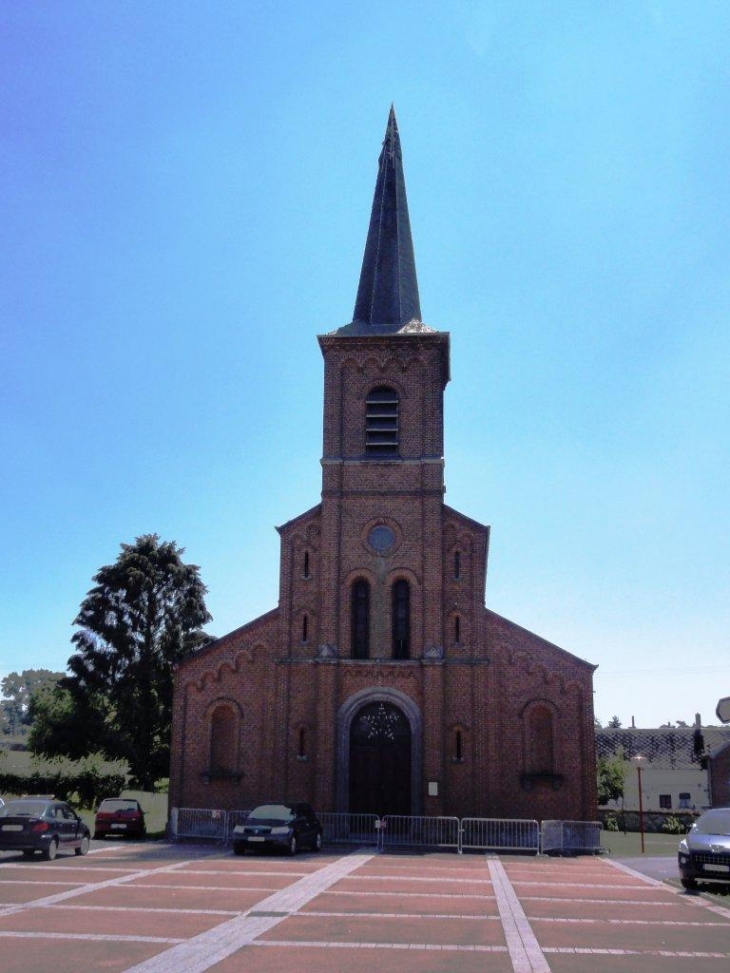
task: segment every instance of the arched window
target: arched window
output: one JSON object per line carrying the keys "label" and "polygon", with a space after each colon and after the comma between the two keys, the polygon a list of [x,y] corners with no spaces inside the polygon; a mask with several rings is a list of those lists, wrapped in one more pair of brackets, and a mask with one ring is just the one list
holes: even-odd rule
{"label": "arched window", "polygon": [[308,641],[309,627],[308,619],[308,615],[304,613],[302,620],[302,624],[301,640],[304,644]]}
{"label": "arched window", "polygon": [[456,644],[460,643],[461,639],[461,623],[460,616],[456,615],[454,618],[454,640]]}
{"label": "arched window", "polygon": [[398,454],[399,436],[399,398],[396,391],[389,387],[381,386],[371,390],[366,399],[365,436],[365,454],[390,455]]}
{"label": "arched window", "polygon": [[528,717],[527,733],[528,741],[528,762],[529,772],[535,774],[552,774],[554,770],[554,751],[553,718],[551,711],[546,705],[538,705],[530,710]]}
{"label": "arched window", "polygon": [[358,579],[353,583],[351,591],[351,649],[353,658],[364,659],[369,658],[369,620],[370,586],[366,579]]}
{"label": "arched window", "polygon": [[392,633],[393,645],[392,658],[397,659],[408,659],[410,655],[410,590],[408,582],[401,578],[393,584],[392,595]]}
{"label": "arched window", "polygon": [[461,558],[460,553],[458,550],[454,552],[454,562],[453,573],[454,579],[459,580],[461,577]]}
{"label": "arched window", "polygon": [[211,715],[210,756],[210,771],[215,774],[221,774],[233,772],[237,763],[236,744],[236,716],[229,705],[220,705],[215,708]]}
{"label": "arched window", "polygon": [[305,550],[304,554],[303,565],[303,577],[307,580],[310,576],[310,558],[309,551]]}

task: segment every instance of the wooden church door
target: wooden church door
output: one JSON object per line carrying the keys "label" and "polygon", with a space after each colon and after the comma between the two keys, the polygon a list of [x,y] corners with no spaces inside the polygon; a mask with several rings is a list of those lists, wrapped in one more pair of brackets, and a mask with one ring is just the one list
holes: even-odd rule
{"label": "wooden church door", "polygon": [[407,815],[411,814],[411,733],[408,720],[400,709],[391,703],[375,702],[366,705],[357,713],[351,727],[349,773],[349,808],[351,813],[392,814]]}

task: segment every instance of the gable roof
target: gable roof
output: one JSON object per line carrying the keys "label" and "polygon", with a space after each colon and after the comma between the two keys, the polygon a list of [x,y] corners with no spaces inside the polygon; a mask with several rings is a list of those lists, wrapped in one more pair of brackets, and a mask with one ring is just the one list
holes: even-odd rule
{"label": "gable roof", "polygon": [[596,730],[596,747],[598,757],[610,758],[622,749],[627,759],[640,755],[646,758],[648,765],[658,768],[685,768],[698,765],[703,752],[713,753],[730,742],[730,727],[707,726],[700,729],[703,738],[704,748],[698,752],[695,751],[695,726],[681,727],[635,728],[602,728]]}

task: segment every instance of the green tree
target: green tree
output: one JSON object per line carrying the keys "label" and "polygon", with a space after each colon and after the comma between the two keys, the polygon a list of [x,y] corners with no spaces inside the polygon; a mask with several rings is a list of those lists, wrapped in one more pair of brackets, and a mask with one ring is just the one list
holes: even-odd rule
{"label": "green tree", "polygon": [[30,703],[32,722],[27,745],[33,753],[51,757],[67,757],[78,761],[94,751],[114,753],[116,744],[108,718],[109,710],[106,698],[98,694],[72,692],[69,688],[63,685],[57,685],[52,688],[46,688],[34,694]]}
{"label": "green tree", "polygon": [[[151,790],[155,780],[169,775],[169,755],[174,665],[212,639],[201,629],[211,618],[205,604],[206,589],[199,576],[199,567],[182,563],[183,550],[173,542],[161,542],[157,534],[139,536],[133,544],[123,544],[115,563],[100,568],[74,622],[79,628],[71,638],[77,649],[68,662],[70,675],[61,682],[68,695],[59,694],[48,707],[62,720],[57,726],[69,734],[87,716],[92,729],[84,734],[88,752],[102,748],[110,757],[126,759],[135,785]],[[96,740],[89,733],[100,733]],[[45,746],[51,745],[46,735]]]}
{"label": "green tree", "polygon": [[608,757],[599,757],[597,763],[598,805],[604,805],[613,800],[619,800],[623,798],[627,766],[624,756],[623,750],[619,748],[617,752]]}
{"label": "green tree", "polygon": [[620,719],[618,716],[614,716],[608,721],[607,726],[609,728],[621,728],[622,724]]}
{"label": "green tree", "polygon": [[54,687],[65,674],[45,669],[28,669],[21,672],[12,672],[2,679],[0,686],[3,722],[3,731],[16,734],[21,728],[29,726],[32,720],[31,711],[31,700],[34,693],[46,687]]}

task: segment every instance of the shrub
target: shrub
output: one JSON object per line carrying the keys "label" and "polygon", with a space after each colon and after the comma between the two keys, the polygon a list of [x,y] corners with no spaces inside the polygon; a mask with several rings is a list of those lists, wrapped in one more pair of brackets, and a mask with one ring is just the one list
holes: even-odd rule
{"label": "shrub", "polygon": [[675,815],[668,815],[665,820],[662,826],[662,830],[664,833],[677,835],[685,833],[686,829],[682,822]]}

